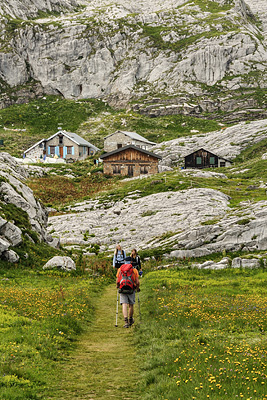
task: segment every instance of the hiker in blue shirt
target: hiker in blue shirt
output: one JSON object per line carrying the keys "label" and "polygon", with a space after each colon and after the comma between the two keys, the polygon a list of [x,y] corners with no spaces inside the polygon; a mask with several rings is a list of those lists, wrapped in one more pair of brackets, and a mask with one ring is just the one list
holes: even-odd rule
{"label": "hiker in blue shirt", "polygon": [[126,258],[126,254],[124,250],[122,248],[120,244],[119,243],[116,247],[114,254],[113,261],[113,268],[120,268],[121,265],[124,264]]}

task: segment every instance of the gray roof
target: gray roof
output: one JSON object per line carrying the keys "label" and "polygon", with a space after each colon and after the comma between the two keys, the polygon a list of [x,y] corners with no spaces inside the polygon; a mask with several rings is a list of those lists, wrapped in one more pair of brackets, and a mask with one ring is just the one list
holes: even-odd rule
{"label": "gray roof", "polygon": [[73,141],[79,145],[86,146],[86,147],[90,147],[97,151],[100,148],[98,148],[86,140],[75,133],[69,132],[62,130],[60,130],[55,134],[48,138],[47,140],[49,140],[60,133],[68,137],[73,140]]}
{"label": "gray roof", "polygon": [[144,142],[145,143],[153,145],[156,145],[156,143],[148,140],[142,136],[135,132],[131,132],[119,130],[105,137],[104,139],[113,135],[117,133],[122,133],[131,138],[132,139]]}
{"label": "gray roof", "polygon": [[86,140],[75,133],[69,132],[63,131],[65,130],[60,130],[51,136],[47,139],[43,139],[39,141],[25,151],[24,153],[26,153],[31,150],[42,142],[46,142],[46,141],[50,140],[59,134],[61,134],[67,137],[73,141],[77,144],[81,146],[89,147],[97,151],[100,149],[98,148]]}

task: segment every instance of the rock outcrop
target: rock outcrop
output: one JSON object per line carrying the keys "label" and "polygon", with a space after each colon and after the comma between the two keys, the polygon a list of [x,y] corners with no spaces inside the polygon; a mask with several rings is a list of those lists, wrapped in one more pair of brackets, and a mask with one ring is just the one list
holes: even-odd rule
{"label": "rock outcrop", "polygon": [[55,256],[47,262],[43,267],[44,270],[49,269],[55,269],[53,268],[59,269],[65,271],[69,271],[76,270],[76,266],[75,263],[70,257],[66,256]]}
{"label": "rock outcrop", "polygon": [[41,13],[46,14],[44,13],[50,14],[64,12],[73,10],[79,6],[76,0],[36,0],[32,1],[16,0],[1,0],[0,9],[0,15],[5,16],[9,16],[15,18],[20,18],[24,19],[31,18],[37,18]]}
{"label": "rock outcrop", "polygon": [[258,268],[262,265],[266,265],[266,253],[264,256],[256,258],[245,258],[237,257],[232,260],[230,258],[226,257],[222,258],[219,262],[215,262],[211,260],[209,260],[201,264],[199,264],[193,263],[192,266],[199,269],[207,269],[218,270],[228,268],[247,268],[251,269]]}
{"label": "rock outcrop", "polygon": [[[170,191],[138,198],[138,192],[130,195],[120,202],[103,204],[97,200],[85,202],[70,208],[73,213],[49,218],[50,229],[54,231],[53,235],[60,235],[61,243],[67,246],[80,245],[89,249],[96,244],[100,246],[100,251],[112,251],[119,241],[128,252],[135,247],[139,249],[166,249],[166,257],[188,258],[204,256],[214,253],[228,251],[252,251],[267,250],[267,200],[251,203],[249,200],[240,204],[236,210],[229,208],[229,197],[217,190],[200,188],[174,192]],[[179,184],[183,172],[177,172],[177,184]]]}
{"label": "rock outcrop", "polygon": [[[264,40],[264,31],[259,28],[256,20],[243,0],[224,1],[218,0],[209,3],[165,0],[161,1],[144,0],[128,1],[117,0],[111,4],[109,1],[78,2],[84,7],[81,11],[61,16],[30,20],[37,15],[39,11],[62,11],[65,5],[70,12],[78,3],[73,0],[64,1],[54,0],[39,0],[30,5],[24,0],[5,0],[0,9],[2,13],[0,40],[3,47],[0,56],[0,73],[2,84],[2,106],[8,105],[10,89],[25,85],[38,93],[60,94],[67,98],[103,98],[116,105],[126,105],[130,99],[150,98],[157,96],[170,104],[161,108],[166,113],[192,113],[211,112],[215,109],[220,110],[224,107],[227,111],[245,109],[252,111],[258,108],[257,99],[252,96],[244,102],[243,97],[238,100],[232,93],[247,90],[250,95],[255,87],[266,88],[267,82],[264,72],[266,68],[267,56]],[[262,2],[261,14],[267,15],[267,8]],[[212,92],[218,84],[215,100]],[[23,101],[26,89],[17,101]],[[160,104],[157,104],[157,111],[160,115]],[[13,18],[6,18],[6,13]]]}
{"label": "rock outcrop", "polygon": [[[205,134],[195,134],[190,137],[182,137],[167,142],[163,142],[153,147],[153,152],[154,152],[162,157],[159,165],[168,167],[179,166],[184,166],[184,157],[198,149],[203,148],[214,153],[219,156],[223,157],[230,160],[234,159],[243,150],[250,145],[255,144],[267,138],[267,119],[250,122],[242,122],[231,127],[225,128],[223,127],[220,131],[216,131]],[[185,170],[184,173],[188,173]]]}
{"label": "rock outcrop", "polygon": [[24,182],[28,176],[28,172],[7,153],[0,153],[0,257],[11,262],[17,262],[19,258],[14,249],[26,239],[33,241],[37,240],[49,242],[53,242],[52,237],[47,234],[47,226],[48,212],[34,196],[32,191]]}

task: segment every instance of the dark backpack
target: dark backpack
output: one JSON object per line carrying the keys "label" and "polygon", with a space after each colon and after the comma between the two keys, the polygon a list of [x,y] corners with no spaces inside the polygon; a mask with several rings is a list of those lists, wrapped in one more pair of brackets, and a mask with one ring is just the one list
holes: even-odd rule
{"label": "dark backpack", "polygon": [[123,264],[120,268],[120,270],[118,278],[119,288],[119,292],[123,294],[131,294],[134,292],[135,288],[135,276],[132,265],[130,264]]}

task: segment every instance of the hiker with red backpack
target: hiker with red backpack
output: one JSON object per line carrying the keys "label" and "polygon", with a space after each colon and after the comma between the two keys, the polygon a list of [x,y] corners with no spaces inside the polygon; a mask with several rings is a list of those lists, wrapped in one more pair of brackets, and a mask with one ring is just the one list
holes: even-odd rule
{"label": "hiker with red backpack", "polygon": [[[135,296],[135,291],[140,291],[139,273],[137,269],[132,267],[131,261],[131,257],[126,257],[125,262],[118,270],[117,275],[117,287],[120,294],[120,303],[122,306],[122,311],[124,319],[124,328],[128,328],[132,326],[134,322],[133,316],[134,312]],[[127,314],[129,310],[129,315]]]}

